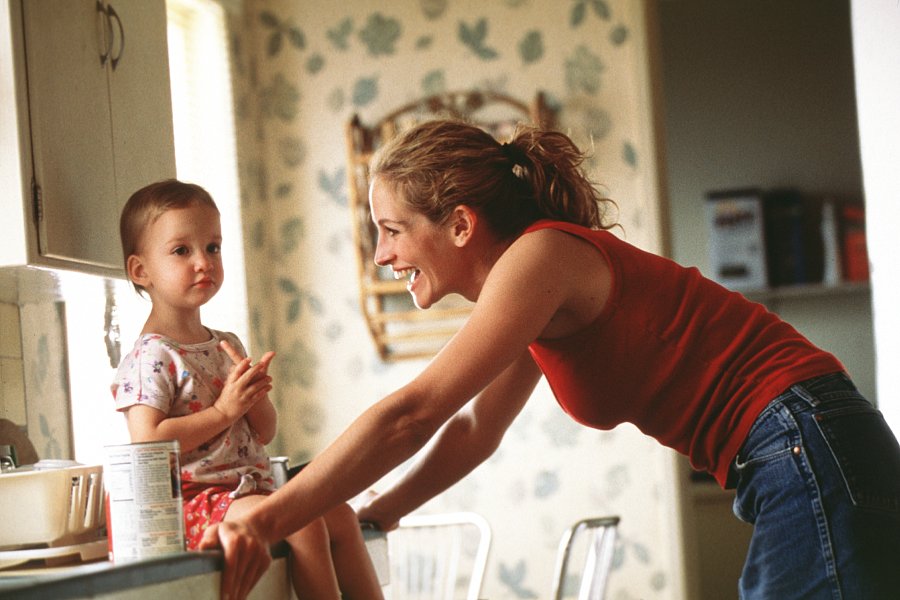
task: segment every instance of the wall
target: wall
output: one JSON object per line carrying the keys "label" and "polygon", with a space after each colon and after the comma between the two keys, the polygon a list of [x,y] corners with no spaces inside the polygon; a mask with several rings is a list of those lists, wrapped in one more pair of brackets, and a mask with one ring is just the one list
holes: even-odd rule
{"label": "wall", "polygon": [[900,358],[900,317],[896,309],[900,302],[900,263],[896,260],[897,230],[900,225],[900,212],[897,208],[897,166],[900,162],[900,152],[897,142],[900,137],[900,71],[896,67],[900,62],[900,4],[891,0],[851,0],[856,92],[858,107],[864,182],[868,219],[867,235],[872,269],[875,338],[877,346],[878,388],[881,409],[896,434],[900,437],[900,403],[895,392],[896,386],[892,376]]}
{"label": "wall", "polygon": [[49,271],[24,267],[0,268],[0,365],[2,369],[2,398],[0,402],[0,418],[8,419],[23,429],[40,459],[69,459],[73,457],[66,345],[66,328],[64,305],[59,294],[57,276]]}
{"label": "wall", "polygon": [[[808,193],[862,199],[862,184],[854,88],[848,0],[798,0],[787,3],[776,0],[741,0],[724,5],[716,0],[659,0],[668,176],[671,213],[673,257],[682,264],[695,265],[708,274],[707,235],[703,210],[706,191],[729,188],[794,186]],[[863,293],[772,301],[769,306],[815,342],[839,356],[869,399],[876,401],[872,315],[869,297]]]}
{"label": "wall", "polygon": [[21,332],[18,307],[15,303],[3,302],[0,305],[0,417],[7,419],[17,424],[24,424],[26,419],[25,410],[25,398]]}
{"label": "wall", "polygon": [[[281,430],[275,447],[297,460],[309,459],[340,433],[358,413],[415,375],[424,363],[384,364],[378,360],[359,312],[347,199],[344,125],[355,112],[368,122],[413,99],[435,92],[474,88],[499,90],[528,101],[540,89],[561,112],[561,128],[594,152],[590,169],[618,202],[629,241],[658,252],[662,249],[651,99],[647,78],[647,43],[642,4],[630,1],[550,3],[515,0],[494,3],[408,0],[393,2],[245,1],[243,14],[235,17],[234,41],[240,167],[246,224],[248,282],[254,353],[272,348],[279,353],[273,368]],[[564,529],[580,517],[608,514],[623,516],[610,598],[680,598],[677,505],[672,493],[672,455],[628,426],[605,432],[582,429],[564,416],[543,384],[488,463],[427,507],[427,511],[475,509],[491,522],[495,541],[482,595],[495,599],[548,597],[557,544]]]}

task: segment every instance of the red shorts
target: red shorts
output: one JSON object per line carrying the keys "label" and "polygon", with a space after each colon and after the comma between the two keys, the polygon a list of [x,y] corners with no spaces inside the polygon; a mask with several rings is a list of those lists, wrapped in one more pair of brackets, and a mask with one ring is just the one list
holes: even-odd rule
{"label": "red shorts", "polygon": [[[185,533],[188,550],[195,550],[208,526],[223,521],[227,511],[234,499],[229,496],[233,489],[222,486],[192,483],[185,483],[182,487]],[[251,494],[267,495],[271,493],[263,490],[258,490]]]}

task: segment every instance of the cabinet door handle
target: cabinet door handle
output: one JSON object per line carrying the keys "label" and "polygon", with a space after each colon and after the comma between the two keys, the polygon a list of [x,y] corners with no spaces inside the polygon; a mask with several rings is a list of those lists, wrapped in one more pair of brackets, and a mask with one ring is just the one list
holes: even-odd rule
{"label": "cabinet door handle", "polygon": [[113,39],[113,33],[111,21],[101,0],[96,0],[96,9],[98,13],[100,13],[105,31],[104,40],[105,44],[105,48],[100,54],[100,62],[101,66],[104,66],[109,58],[112,49]]}
{"label": "cabinet door handle", "polygon": [[[115,19],[120,35],[119,51],[117,55],[111,59],[111,66],[113,70],[115,70],[124,53],[125,39],[124,29],[121,20],[112,5],[107,5],[106,11],[110,22],[110,31],[111,29],[111,21]],[[111,50],[112,43],[110,43],[110,52]]]}

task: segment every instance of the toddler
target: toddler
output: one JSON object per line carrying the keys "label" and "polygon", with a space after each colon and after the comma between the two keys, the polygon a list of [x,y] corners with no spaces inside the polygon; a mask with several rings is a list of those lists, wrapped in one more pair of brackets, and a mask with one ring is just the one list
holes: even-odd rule
{"label": "toddler", "polygon": [[[134,347],[122,360],[112,386],[116,409],[124,413],[132,443],[178,439],[181,453],[181,474],[187,547],[194,550],[208,525],[237,518],[275,490],[265,447],[276,432],[276,412],[267,394],[272,389],[268,368],[274,353],[268,352],[254,366],[236,335],[207,328],[201,322],[200,307],[213,298],[223,283],[220,216],[212,197],[200,186],[167,179],[147,186],[132,194],[121,214],[120,231],[127,277],[140,295],[148,295],[153,307]],[[354,510],[343,503],[285,539],[291,548],[291,580],[298,598],[383,598]]]}

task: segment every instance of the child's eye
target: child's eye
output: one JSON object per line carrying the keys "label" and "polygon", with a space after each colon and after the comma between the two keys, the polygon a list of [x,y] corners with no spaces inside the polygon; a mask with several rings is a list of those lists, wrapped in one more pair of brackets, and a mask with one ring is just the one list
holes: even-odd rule
{"label": "child's eye", "polygon": [[217,254],[221,252],[221,245],[217,243],[212,243],[207,246],[207,252],[211,253],[212,254]]}
{"label": "child's eye", "polygon": [[183,255],[187,254],[188,250],[185,246],[179,246],[173,249],[173,254],[179,255]]}

